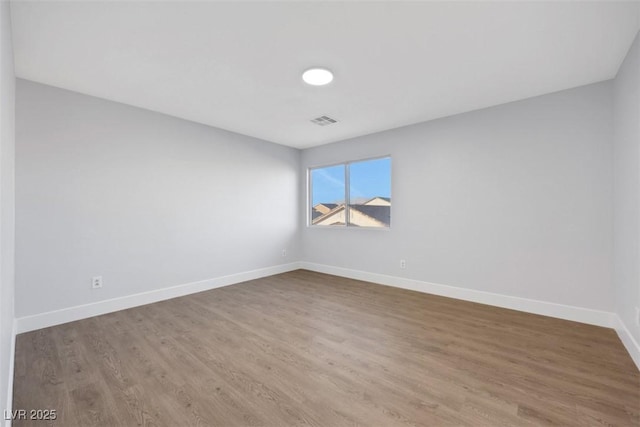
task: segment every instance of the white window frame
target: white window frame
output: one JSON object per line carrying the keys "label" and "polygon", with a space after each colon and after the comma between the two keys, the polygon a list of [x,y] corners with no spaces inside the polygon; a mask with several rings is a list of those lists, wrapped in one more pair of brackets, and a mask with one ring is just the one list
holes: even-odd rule
{"label": "white window frame", "polygon": [[[386,231],[390,230],[392,226],[390,221],[389,227],[355,226],[351,225],[349,220],[350,200],[350,164],[389,158],[392,165],[390,165],[391,185],[393,189],[393,162],[391,154],[342,162],[307,167],[307,204],[306,211],[307,227],[317,229],[360,229]],[[345,172],[345,226],[313,225],[312,210],[313,212],[313,192],[312,171],[318,169],[331,168],[329,167],[344,166]],[[390,207],[390,218],[393,218],[393,200]],[[394,194],[392,189],[391,195]]]}

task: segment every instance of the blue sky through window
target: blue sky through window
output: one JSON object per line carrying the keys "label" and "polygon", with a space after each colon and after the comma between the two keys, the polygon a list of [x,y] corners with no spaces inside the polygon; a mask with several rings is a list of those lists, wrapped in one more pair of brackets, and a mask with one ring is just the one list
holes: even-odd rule
{"label": "blue sky through window", "polygon": [[[350,195],[352,204],[359,203],[377,196],[384,197],[391,197],[391,158],[382,158],[352,163],[350,165]],[[312,191],[312,205],[314,206],[320,203],[344,203],[345,193],[345,165],[339,165],[322,168],[311,169]]]}
{"label": "blue sky through window", "polygon": [[314,206],[320,203],[344,203],[345,193],[345,165],[338,165],[329,167],[315,169],[311,170],[312,193],[312,205]]}
{"label": "blue sky through window", "polygon": [[353,163],[350,166],[350,204],[359,204],[377,196],[380,197],[391,197],[391,158],[383,158]]}

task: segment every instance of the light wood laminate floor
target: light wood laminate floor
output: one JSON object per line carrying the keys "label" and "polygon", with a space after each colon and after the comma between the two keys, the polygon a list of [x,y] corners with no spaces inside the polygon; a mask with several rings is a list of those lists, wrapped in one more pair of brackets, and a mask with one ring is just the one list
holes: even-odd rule
{"label": "light wood laminate floor", "polygon": [[310,425],[329,426],[354,425],[372,426],[447,425],[491,426],[574,425],[640,426],[640,374],[613,330],[300,270],[19,335],[15,360],[14,409],[57,409],[57,421],[15,421],[13,425],[106,426],[262,425],[267,426]]}

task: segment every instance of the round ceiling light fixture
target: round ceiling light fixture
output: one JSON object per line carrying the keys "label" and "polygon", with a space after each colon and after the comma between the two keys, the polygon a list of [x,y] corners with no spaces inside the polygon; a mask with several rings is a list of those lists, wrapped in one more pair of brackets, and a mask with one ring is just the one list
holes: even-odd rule
{"label": "round ceiling light fixture", "polygon": [[305,83],[315,86],[321,86],[325,85],[329,83],[333,80],[333,74],[330,70],[323,68],[319,68],[315,67],[307,70],[301,75]]}

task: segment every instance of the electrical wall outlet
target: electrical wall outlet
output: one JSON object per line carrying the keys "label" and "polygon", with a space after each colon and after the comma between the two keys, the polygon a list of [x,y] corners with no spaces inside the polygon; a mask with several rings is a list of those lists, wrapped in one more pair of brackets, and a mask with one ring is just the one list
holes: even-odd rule
{"label": "electrical wall outlet", "polygon": [[94,276],[92,279],[92,289],[98,289],[103,287],[103,281],[102,276]]}
{"label": "electrical wall outlet", "polygon": [[287,251],[288,250],[284,249],[282,251],[282,257],[287,257]]}
{"label": "electrical wall outlet", "polygon": [[406,267],[406,260],[402,259],[401,261],[400,259],[400,267],[401,269],[405,269]]}

